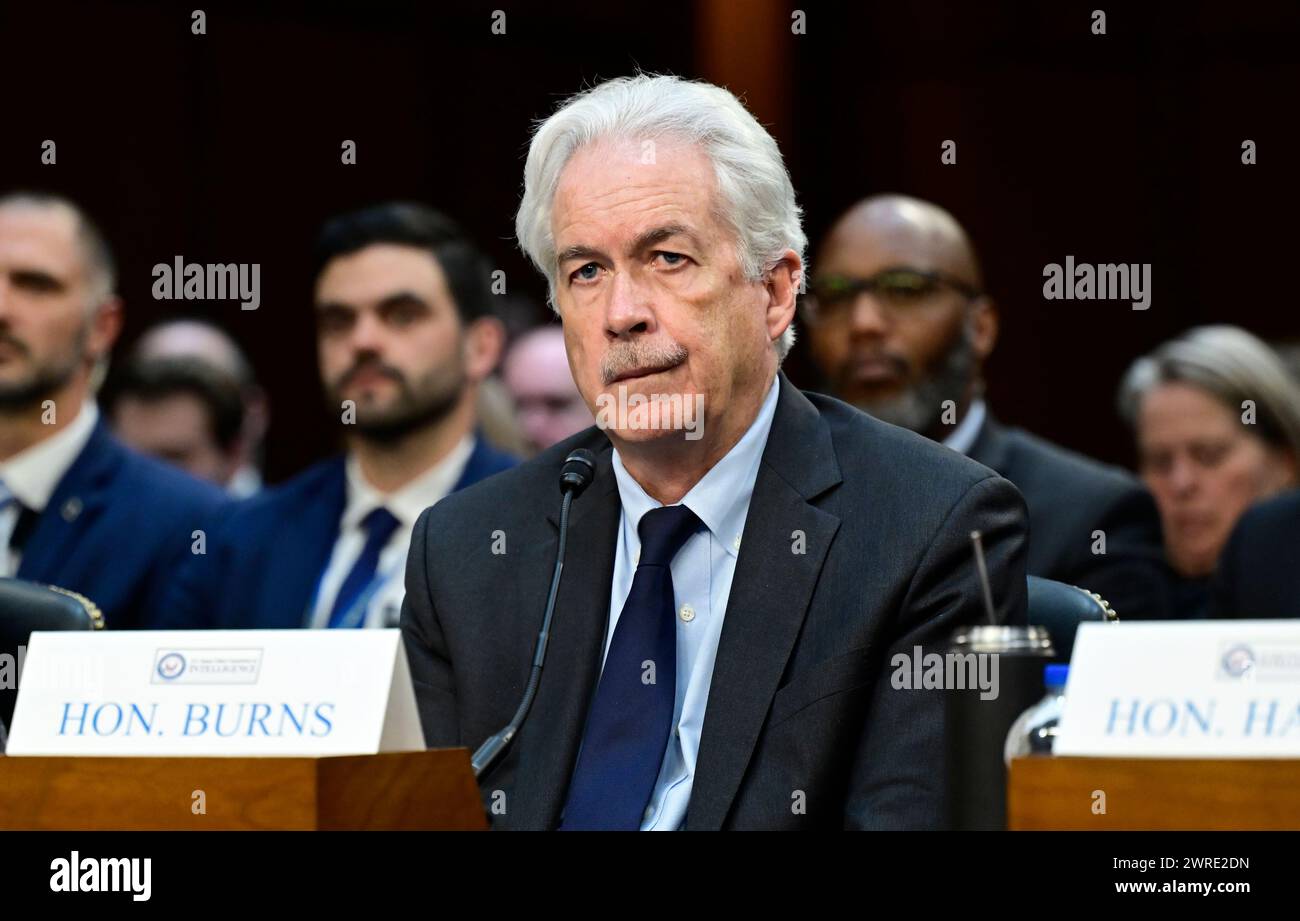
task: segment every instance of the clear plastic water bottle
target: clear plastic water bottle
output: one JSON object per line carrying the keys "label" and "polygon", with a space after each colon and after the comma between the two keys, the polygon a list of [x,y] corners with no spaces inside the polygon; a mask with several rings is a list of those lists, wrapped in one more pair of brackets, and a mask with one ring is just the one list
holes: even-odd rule
{"label": "clear plastic water bottle", "polygon": [[1068,677],[1069,665],[1053,664],[1045,666],[1044,679],[1047,693],[1045,697],[1022,713],[1011,726],[1004,746],[1004,760],[1009,765],[1013,758],[1034,755],[1051,755],[1058,725],[1064,702],[1064,692]]}

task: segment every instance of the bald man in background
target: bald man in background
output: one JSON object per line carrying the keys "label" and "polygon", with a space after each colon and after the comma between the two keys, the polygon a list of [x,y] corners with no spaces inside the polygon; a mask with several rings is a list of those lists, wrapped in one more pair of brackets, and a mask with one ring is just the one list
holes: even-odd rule
{"label": "bald man in background", "polygon": [[1104,465],[1025,432],[998,424],[984,401],[983,366],[995,347],[999,323],[997,307],[986,292],[978,258],[965,231],[949,212],[929,202],[898,195],[880,195],[858,202],[835,223],[812,262],[813,276],[804,304],[812,356],[836,396],[881,419],[923,434],[997,471],[1020,489],[1030,509],[1029,573],[1098,592],[1123,619],[1171,617],[1156,506],[1137,480],[1121,468]]}
{"label": "bald man in background", "polygon": [[569,365],[562,326],[545,324],[521,335],[511,347],[504,362],[504,381],[514,401],[518,421],[531,453],[535,454],[589,427],[595,420],[577,388]]}

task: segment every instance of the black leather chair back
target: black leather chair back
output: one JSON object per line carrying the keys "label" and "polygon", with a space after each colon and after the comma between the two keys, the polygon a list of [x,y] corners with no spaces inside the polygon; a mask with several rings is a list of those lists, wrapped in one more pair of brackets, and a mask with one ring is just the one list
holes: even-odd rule
{"label": "black leather chair back", "polygon": [[1029,575],[1028,580],[1028,620],[1031,625],[1043,626],[1049,632],[1059,662],[1069,663],[1076,633],[1080,623],[1090,621],[1117,621],[1118,619],[1104,599],[1094,593],[1060,582]]}
{"label": "black leather chair back", "polygon": [[[80,595],[61,588],[8,578],[0,578],[0,654],[12,655],[16,676],[19,648],[27,646],[32,632],[39,631],[88,630],[104,628],[102,615],[92,601]],[[0,687],[0,724],[10,725],[17,696],[17,687]]]}

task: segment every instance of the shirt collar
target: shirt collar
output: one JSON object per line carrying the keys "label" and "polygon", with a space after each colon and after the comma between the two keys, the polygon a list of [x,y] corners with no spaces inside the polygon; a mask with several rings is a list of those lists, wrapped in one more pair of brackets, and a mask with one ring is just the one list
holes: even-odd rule
{"label": "shirt collar", "polygon": [[341,530],[356,527],[369,512],[382,505],[406,527],[413,526],[420,513],[449,494],[460,478],[475,446],[475,436],[467,433],[441,461],[396,491],[386,494],[377,489],[366,480],[355,455],[349,454],[346,459],[347,503],[341,523]]}
{"label": "shirt collar", "polygon": [[95,401],[87,399],[73,420],[54,434],[21,451],[0,465],[0,479],[24,507],[38,513],[43,511],[64,475],[84,449],[95,428],[99,415]]}
{"label": "shirt collar", "polygon": [[944,445],[964,455],[968,454],[975,442],[984,423],[986,416],[986,405],[982,399],[976,399],[973,403],[963,419],[943,441]]}
{"label": "shirt collar", "polygon": [[[779,377],[772,383],[756,417],[740,440],[695,485],[681,500],[703,523],[732,557],[738,557],[740,541],[760,463],[771,429],[779,394]],[[618,451],[613,449],[612,464],[623,510],[634,532],[645,512],[662,505],[648,495],[625,468]]]}

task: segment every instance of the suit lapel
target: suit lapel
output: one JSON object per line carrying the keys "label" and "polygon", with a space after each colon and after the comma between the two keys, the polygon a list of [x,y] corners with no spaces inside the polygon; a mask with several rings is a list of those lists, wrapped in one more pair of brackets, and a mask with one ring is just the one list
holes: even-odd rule
{"label": "suit lapel", "polygon": [[[612,450],[606,437],[599,435],[604,450],[598,450],[597,474],[591,488],[572,505],[566,556],[542,678],[534,705],[518,739],[519,755],[510,827],[529,829],[550,829],[557,826],[585,725],[588,707],[599,676],[602,649],[607,628],[611,587],[621,506],[611,463]],[[558,516],[552,516],[552,543],[544,558],[543,592],[549,587],[558,530]],[[586,446],[599,449],[595,443]]]}
{"label": "suit lapel", "polygon": [[319,581],[327,566],[337,538],[347,499],[345,460],[341,457],[329,461],[318,487],[298,502],[282,528],[276,530],[274,544],[262,551],[273,555],[275,565],[263,566],[264,577],[260,590],[252,601],[260,611],[250,622],[246,611],[231,611],[235,625],[269,628],[299,628],[309,623]]}
{"label": "suit lapel", "polygon": [[57,584],[76,568],[73,562],[78,546],[78,538],[88,533],[88,525],[101,512],[109,494],[113,475],[123,459],[123,451],[107,432],[104,422],[100,419],[87,443],[59,482],[25,543],[17,576],[23,579]]}
{"label": "suit lapel", "polygon": [[268,586],[272,604],[265,609],[264,625],[278,627],[301,627],[311,621],[311,607],[316,604],[316,589],[338,539],[339,523],[347,506],[347,470],[342,457],[332,461],[319,491],[299,510],[295,510],[293,527],[296,535],[289,545],[301,546],[302,552],[289,555]]}
{"label": "suit lapel", "polygon": [[481,432],[477,430],[474,434],[474,447],[457,482],[453,485],[452,492],[459,491],[507,467],[506,458],[493,450]]}
{"label": "suit lapel", "polygon": [[[736,793],[800,629],[826,554],[839,526],[839,518],[808,503],[841,481],[830,433],[816,408],[781,374],[778,404],[751,500],[714,670],[686,827],[720,828]],[[621,509],[608,440],[602,435],[585,446],[598,450],[598,472],[594,486],[574,504],[565,567],[558,598],[545,668],[534,706],[518,740],[519,754],[510,827],[546,830],[557,826],[597,681],[608,618],[617,533]],[[804,553],[793,553],[794,531],[803,531]],[[544,566],[548,581],[553,561],[553,546]]]}
{"label": "suit lapel", "polygon": [[[831,436],[817,409],[781,374],[779,401],[752,495],[730,593],[711,684],[686,825],[689,829],[721,829],[748,765],[768,711],[801,627],[826,555],[839,526],[839,518],[808,503],[841,481]],[[801,531],[804,553],[794,552]]]}

